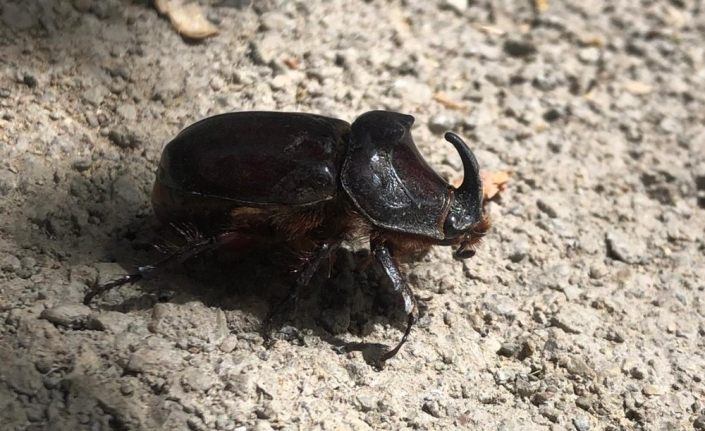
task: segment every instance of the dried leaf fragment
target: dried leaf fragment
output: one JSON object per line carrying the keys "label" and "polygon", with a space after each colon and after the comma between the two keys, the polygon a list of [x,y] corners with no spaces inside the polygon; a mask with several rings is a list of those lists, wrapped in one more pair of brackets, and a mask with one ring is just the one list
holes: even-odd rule
{"label": "dried leaf fragment", "polygon": [[181,0],[155,0],[155,6],[159,13],[168,16],[172,25],[180,35],[192,39],[202,39],[213,36],[218,33],[218,29],[210,22],[206,18],[199,4],[194,2],[189,3],[185,3]]}
{"label": "dried leaf fragment", "polygon": [[501,192],[505,190],[511,174],[507,171],[493,171],[481,170],[480,174],[483,184],[483,194],[485,200],[491,200]]}
{"label": "dried leaf fragment", "polygon": [[537,12],[542,13],[548,10],[549,6],[549,0],[534,0],[534,5]]}
{"label": "dried leaf fragment", "polygon": [[[491,200],[501,192],[505,190],[510,177],[510,172],[503,170],[496,171],[480,170],[480,176],[482,180],[483,192],[483,199],[487,201]],[[458,187],[462,184],[463,178],[456,178],[451,181],[451,183],[454,187]]]}
{"label": "dried leaf fragment", "polygon": [[651,93],[653,89],[650,85],[639,81],[627,80],[623,85],[625,90],[635,95],[645,95]]}
{"label": "dried leaf fragment", "polygon": [[466,109],[466,105],[461,102],[456,101],[452,99],[444,93],[439,92],[433,95],[433,100],[439,103],[445,107],[449,109],[461,111]]}

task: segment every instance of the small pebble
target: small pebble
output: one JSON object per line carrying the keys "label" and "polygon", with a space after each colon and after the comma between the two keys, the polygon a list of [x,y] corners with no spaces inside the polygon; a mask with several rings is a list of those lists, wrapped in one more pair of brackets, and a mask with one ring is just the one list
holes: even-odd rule
{"label": "small pebble", "polygon": [[534,43],[527,40],[511,39],[505,41],[503,48],[505,52],[511,56],[516,57],[527,57],[536,53],[537,49]]}
{"label": "small pebble", "polygon": [[121,125],[109,131],[108,136],[111,142],[119,147],[124,148],[135,148],[142,144],[142,139],[133,131],[129,129],[125,126]]}
{"label": "small pebble", "polygon": [[548,406],[542,406],[539,410],[540,414],[548,419],[552,422],[557,423],[559,422],[560,415],[560,411],[555,408]]}
{"label": "small pebble", "polygon": [[458,117],[454,115],[446,113],[442,113],[432,117],[429,121],[428,127],[431,132],[439,134],[456,129],[460,121]]}
{"label": "small pebble", "polygon": [[582,409],[588,411],[590,411],[592,407],[592,402],[590,398],[589,397],[581,396],[583,397],[579,397],[575,400],[575,404]]}
{"label": "small pebble", "polygon": [[582,416],[580,416],[572,419],[573,426],[574,426],[576,431],[589,431],[590,429],[590,425],[589,421],[586,417]]}
{"label": "small pebble", "polygon": [[694,420],[693,425],[694,429],[700,431],[705,431],[705,414],[703,414],[699,416]]}
{"label": "small pebble", "polygon": [[642,392],[644,395],[649,396],[656,396],[663,395],[665,392],[664,388],[660,386],[651,384],[648,384],[643,387]]}
{"label": "small pebble", "polygon": [[38,83],[36,77],[30,74],[25,74],[23,78],[23,83],[29,87],[29,88],[33,88],[37,87]]}
{"label": "small pebble", "polygon": [[501,356],[510,357],[514,356],[517,352],[519,350],[519,346],[516,343],[506,342],[501,345],[501,346],[497,353]]}
{"label": "small pebble", "polygon": [[646,252],[646,244],[641,240],[628,235],[622,232],[615,231],[611,231],[606,234],[607,255],[612,258],[627,263],[638,263],[642,261]]}
{"label": "small pebble", "polygon": [[91,312],[90,308],[82,304],[72,303],[63,303],[52,308],[46,309],[41,313],[40,317],[47,320],[56,325],[67,327],[73,329],[80,329],[84,328]]}
{"label": "small pebble", "polygon": [[22,268],[20,259],[13,255],[9,254],[0,260],[0,270],[5,272],[14,273],[18,271]]}

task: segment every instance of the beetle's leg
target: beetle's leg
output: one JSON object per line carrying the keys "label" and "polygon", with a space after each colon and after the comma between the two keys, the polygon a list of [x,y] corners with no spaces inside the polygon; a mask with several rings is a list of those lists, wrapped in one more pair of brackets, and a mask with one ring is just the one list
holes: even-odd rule
{"label": "beetle's leg", "polygon": [[298,298],[299,289],[308,285],[311,279],[315,274],[321,263],[327,259],[331,259],[335,252],[339,247],[342,242],[338,240],[323,242],[315,251],[306,257],[301,270],[298,271],[298,276],[290,288],[285,298],[272,308],[265,318],[264,324],[265,334],[269,334],[269,331],[273,317],[281,312],[285,305],[293,301],[295,305]]}
{"label": "beetle's leg", "polygon": [[388,277],[392,283],[394,290],[400,293],[404,302],[404,309],[408,316],[406,329],[399,343],[392,349],[381,355],[378,362],[381,366],[387,360],[396,355],[407,339],[413,326],[417,319],[417,307],[416,300],[410,288],[405,282],[401,273],[388,247],[383,244],[378,244],[373,246],[373,253],[378,262],[382,265]]}
{"label": "beetle's leg", "polygon": [[214,250],[236,238],[238,234],[234,232],[228,232],[205,238],[201,237],[192,241],[153,264],[144,266],[137,267],[136,271],[103,284],[93,286],[87,293],[84,298],[84,304],[89,305],[93,298],[106,292],[114,288],[127,284],[131,284],[140,281],[156,271],[163,269],[173,264],[182,263],[206,251]]}

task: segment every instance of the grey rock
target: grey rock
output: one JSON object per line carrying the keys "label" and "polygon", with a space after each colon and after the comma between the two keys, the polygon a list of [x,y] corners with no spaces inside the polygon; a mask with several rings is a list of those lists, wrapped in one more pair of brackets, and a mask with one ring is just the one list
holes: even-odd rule
{"label": "grey rock", "polygon": [[629,374],[634,378],[639,380],[643,380],[646,377],[647,373],[643,368],[636,366],[634,366],[629,370]]}
{"label": "grey rock", "polygon": [[566,219],[570,218],[570,209],[564,200],[556,195],[550,196],[543,196],[537,200],[537,205],[540,210],[552,218],[557,218]]}
{"label": "grey rock", "polygon": [[181,383],[185,390],[193,390],[202,392],[206,392],[217,383],[217,379],[211,374],[205,372],[201,369],[193,367],[190,367],[185,370],[181,377]]}
{"label": "grey rock", "polygon": [[287,28],[291,26],[291,19],[285,14],[279,11],[269,11],[260,15],[260,24],[262,30],[273,31],[280,31]]}
{"label": "grey rock", "polygon": [[116,108],[116,113],[126,120],[131,121],[135,121],[137,118],[137,112],[136,107],[132,104],[122,104]]}
{"label": "grey rock", "polygon": [[91,8],[93,4],[93,0],[73,0],[72,3],[75,9],[80,12],[84,13],[89,11]]}
{"label": "grey rock", "polygon": [[107,331],[116,334],[120,333],[126,330],[135,319],[123,313],[112,311],[101,311],[90,314],[87,323],[87,328],[90,329],[102,331]]}
{"label": "grey rock", "polygon": [[119,13],[118,6],[111,1],[107,0],[100,0],[102,1],[95,2],[91,5],[90,12],[98,18],[104,20],[113,17]]}
{"label": "grey rock", "polygon": [[612,341],[618,343],[623,343],[626,339],[623,333],[620,329],[616,328],[610,328],[607,332],[607,333],[605,337],[607,340]]}
{"label": "grey rock", "polygon": [[23,77],[22,81],[27,87],[31,88],[35,88],[37,87],[39,83],[37,79],[33,74],[29,73],[25,73]]}
{"label": "grey rock", "polygon": [[[0,383],[5,383],[16,392],[31,397],[35,396],[42,389],[42,381],[41,376],[32,362],[18,356],[18,352],[14,352],[4,347],[0,351],[0,379]],[[7,389],[3,388],[3,394],[5,394]],[[0,405],[2,405],[2,398],[0,398]]]}
{"label": "grey rock", "polygon": [[560,418],[560,411],[555,408],[548,406],[543,406],[539,408],[539,413],[543,416],[550,420],[551,422],[558,423]]}
{"label": "grey rock", "polygon": [[663,387],[658,385],[650,384],[646,384],[642,389],[642,393],[647,396],[651,397],[658,396],[662,395],[666,393],[666,389]]}
{"label": "grey rock", "polygon": [[440,3],[441,8],[452,10],[458,13],[462,14],[467,9],[468,5],[468,0],[444,0]]}
{"label": "grey rock", "polygon": [[175,99],[182,95],[184,91],[186,77],[186,73],[181,68],[165,68],[160,71],[159,76],[152,90],[152,99],[163,102],[167,106]]}
{"label": "grey rock", "polygon": [[526,39],[509,39],[505,41],[503,47],[504,51],[511,56],[521,58],[530,56],[536,54],[537,50],[536,46],[533,42]]}
{"label": "grey rock", "polygon": [[575,334],[582,333],[590,334],[600,325],[601,319],[594,309],[578,303],[567,303],[562,305],[558,311],[551,317],[551,324],[562,329],[567,332]]}
{"label": "grey rock", "polygon": [[270,65],[277,59],[286,43],[283,40],[277,33],[273,33],[265,33],[263,37],[252,41],[250,44],[250,49],[249,53],[251,58],[256,64],[265,65]]}
{"label": "grey rock", "polygon": [[[274,429],[270,423],[266,420],[258,420],[253,429],[253,431],[273,431]],[[245,427],[240,427],[243,428]]]}
{"label": "grey rock", "polygon": [[148,345],[139,348],[131,355],[125,367],[125,371],[136,373],[149,373],[159,375],[177,370],[182,366],[182,358],[179,352],[170,348],[165,345]]}
{"label": "grey rock", "polygon": [[119,147],[124,148],[135,148],[140,146],[143,142],[142,138],[135,130],[131,129],[124,125],[119,125],[109,131],[108,137],[112,143]]}
{"label": "grey rock", "polygon": [[405,78],[400,78],[393,82],[391,92],[393,96],[398,97],[412,104],[425,104],[430,102],[432,95],[432,91],[429,86],[412,78],[404,77]]}
{"label": "grey rock", "polygon": [[216,91],[221,91],[226,85],[226,83],[224,79],[217,75],[210,80],[209,84],[212,90]]}
{"label": "grey rock", "polygon": [[576,398],[575,402],[578,407],[584,410],[589,411],[592,409],[592,401],[589,397],[583,396]]}
{"label": "grey rock", "polygon": [[47,320],[56,325],[62,326],[74,329],[80,329],[85,328],[88,318],[92,311],[90,308],[82,304],[72,303],[63,303],[52,308],[46,309],[41,313],[40,317]]}
{"label": "grey rock", "polygon": [[92,165],[92,161],[91,159],[83,158],[84,159],[79,159],[74,161],[71,166],[72,166],[72,168],[79,172],[83,172],[89,170]]}
{"label": "grey rock", "polygon": [[431,132],[439,134],[449,131],[455,130],[458,126],[460,122],[460,118],[456,115],[443,112],[445,113],[438,114],[434,116],[429,120],[428,127]]}
{"label": "grey rock", "polygon": [[623,262],[632,264],[639,263],[644,260],[647,251],[646,244],[640,239],[633,236],[629,236],[625,233],[620,231],[611,231],[606,234],[607,255],[609,257]]}
{"label": "grey rock", "polygon": [[377,405],[377,401],[374,397],[369,394],[360,394],[356,396],[356,400],[362,412],[368,412],[376,409]]}
{"label": "grey rock", "polygon": [[436,418],[440,418],[444,416],[444,414],[438,401],[436,400],[425,400],[422,405],[422,411]]}
{"label": "grey rock", "polygon": [[507,357],[511,357],[515,355],[518,351],[520,346],[515,343],[511,342],[506,342],[501,345],[501,346],[497,353],[498,355]]}
{"label": "grey rock", "polygon": [[17,175],[11,171],[7,169],[0,168],[0,196],[5,196],[12,192],[12,191],[16,189],[18,184]]}
{"label": "grey rock", "polygon": [[104,86],[100,84],[97,84],[90,87],[82,94],[82,98],[84,102],[88,103],[94,106],[99,106],[103,101],[105,97],[108,93],[108,89]]}
{"label": "grey rock", "polygon": [[578,53],[578,59],[582,62],[588,64],[592,64],[597,63],[600,58],[600,50],[595,47],[587,47],[581,49]]}
{"label": "grey rock", "polygon": [[597,280],[603,278],[607,273],[606,269],[604,265],[605,264],[594,264],[590,266],[588,274],[591,279],[593,279]]}
{"label": "grey rock", "polygon": [[163,335],[173,340],[188,338],[194,342],[201,343],[220,343],[229,333],[225,315],[221,309],[206,307],[203,303],[194,301],[184,304],[159,303],[153,308],[152,319],[148,327],[151,332]]}
{"label": "grey rock", "polygon": [[579,416],[574,418],[571,420],[576,431],[589,431],[590,429],[590,423],[588,419],[583,416]]}
{"label": "grey rock", "polygon": [[237,336],[234,334],[230,334],[225,337],[221,343],[220,342],[219,349],[224,353],[230,353],[237,348],[238,340]]}
{"label": "grey rock", "polygon": [[290,90],[294,88],[293,81],[291,76],[285,73],[278,75],[272,79],[270,83],[270,87],[275,91],[283,91]]}
{"label": "grey rock", "polygon": [[119,175],[112,184],[112,191],[114,195],[125,203],[131,208],[136,208],[143,204],[145,197],[144,195],[129,172],[126,172]]}
{"label": "grey rock", "polygon": [[20,259],[15,256],[11,254],[7,254],[0,261],[0,268],[3,272],[14,273],[20,271],[22,267]]}
{"label": "grey rock", "polygon": [[701,431],[705,431],[705,414],[702,414],[695,419],[693,423],[693,428],[696,430]]}
{"label": "grey rock", "polygon": [[9,28],[18,31],[28,30],[36,25],[37,21],[36,17],[23,7],[23,3],[17,3],[3,2],[2,13],[2,22]]}

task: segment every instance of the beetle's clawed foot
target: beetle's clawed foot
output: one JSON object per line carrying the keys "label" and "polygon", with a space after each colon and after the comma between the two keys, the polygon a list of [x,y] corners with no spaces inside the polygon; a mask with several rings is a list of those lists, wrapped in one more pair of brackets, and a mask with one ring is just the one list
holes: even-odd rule
{"label": "beetle's clawed foot", "polygon": [[338,354],[342,354],[355,351],[361,351],[367,363],[371,365],[375,370],[379,371],[383,370],[387,361],[396,355],[407,340],[413,326],[417,319],[415,312],[408,315],[407,325],[404,334],[398,344],[393,348],[389,350],[385,350],[385,346],[374,343],[347,343],[340,345],[333,346],[333,350]]}
{"label": "beetle's clawed foot", "polygon": [[[274,331],[274,319],[284,314],[295,313],[297,302],[297,288],[292,288],[285,298],[272,307],[263,320],[262,325],[263,338],[268,346],[272,344],[274,339],[272,335]],[[280,332],[284,332],[284,328],[289,328],[286,326],[282,328]]]}
{"label": "beetle's clawed foot", "polygon": [[83,301],[84,305],[90,305],[92,301],[96,296],[100,296],[106,292],[122,285],[134,283],[142,279],[143,275],[140,273],[136,273],[132,274],[128,274],[100,285],[97,279],[88,284],[89,290],[85,295]]}
{"label": "beetle's clawed foot", "polygon": [[416,312],[408,313],[407,325],[404,333],[401,340],[399,342],[395,347],[381,355],[376,364],[375,365],[379,370],[383,369],[384,365],[388,359],[392,358],[396,355],[407,340],[413,326],[417,319]]}

